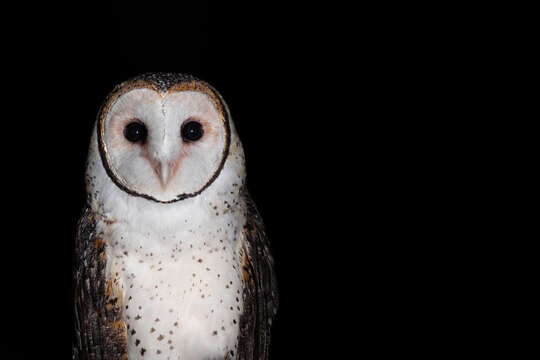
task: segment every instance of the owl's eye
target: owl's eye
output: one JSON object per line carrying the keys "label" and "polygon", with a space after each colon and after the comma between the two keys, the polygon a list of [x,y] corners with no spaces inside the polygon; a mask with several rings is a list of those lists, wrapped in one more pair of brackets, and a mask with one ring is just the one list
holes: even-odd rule
{"label": "owl's eye", "polygon": [[203,135],[204,131],[202,126],[199,122],[195,121],[188,121],[182,125],[181,131],[181,135],[184,141],[191,142],[199,140]]}
{"label": "owl's eye", "polygon": [[147,130],[145,125],[139,122],[130,122],[124,129],[124,137],[129,141],[134,143],[139,142],[143,142],[146,140],[147,134]]}

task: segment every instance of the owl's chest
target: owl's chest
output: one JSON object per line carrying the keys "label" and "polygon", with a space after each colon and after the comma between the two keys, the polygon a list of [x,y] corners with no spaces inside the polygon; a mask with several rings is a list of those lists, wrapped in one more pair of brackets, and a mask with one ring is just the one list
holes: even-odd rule
{"label": "owl's chest", "polygon": [[239,318],[242,311],[242,276],[235,231],[214,232],[185,232],[157,239],[148,233],[143,235],[124,233],[113,236],[111,250],[108,255],[110,265],[109,276],[115,280],[122,292],[124,320],[126,324],[129,359],[154,357],[176,359],[192,359],[221,357],[230,352],[236,353]]}

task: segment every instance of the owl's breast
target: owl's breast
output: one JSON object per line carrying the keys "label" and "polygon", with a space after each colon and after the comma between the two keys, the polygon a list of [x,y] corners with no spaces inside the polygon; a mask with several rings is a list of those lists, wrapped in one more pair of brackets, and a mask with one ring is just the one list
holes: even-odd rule
{"label": "owl's breast", "polygon": [[126,242],[127,234],[123,234],[107,254],[110,265],[109,273],[121,287],[123,295],[124,317],[127,329],[128,349],[129,359],[150,358],[191,359],[221,357],[228,353],[232,354],[236,353],[239,320],[242,309],[242,277],[235,240],[232,232],[219,236],[192,235],[175,236],[174,240],[164,245],[158,241],[153,241],[151,246],[143,246],[141,238],[131,242]]}

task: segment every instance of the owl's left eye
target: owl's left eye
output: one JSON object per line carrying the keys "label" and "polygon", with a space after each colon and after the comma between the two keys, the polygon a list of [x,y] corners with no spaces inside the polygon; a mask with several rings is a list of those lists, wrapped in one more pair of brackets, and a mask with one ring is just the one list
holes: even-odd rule
{"label": "owl's left eye", "polygon": [[139,142],[143,142],[146,140],[147,134],[147,130],[145,125],[137,121],[136,121],[129,123],[124,129],[124,137],[129,141],[133,143]]}
{"label": "owl's left eye", "polygon": [[191,142],[199,140],[203,135],[204,131],[202,125],[197,121],[188,121],[182,125],[181,131],[181,135],[185,142],[186,141]]}

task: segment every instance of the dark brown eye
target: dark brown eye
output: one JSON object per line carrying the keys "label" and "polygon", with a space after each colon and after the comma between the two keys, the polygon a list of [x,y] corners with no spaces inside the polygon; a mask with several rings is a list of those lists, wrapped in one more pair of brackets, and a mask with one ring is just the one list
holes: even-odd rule
{"label": "dark brown eye", "polygon": [[135,121],[130,123],[124,128],[124,137],[129,141],[133,143],[139,142],[143,143],[146,140],[147,136],[147,130],[145,125],[139,122]]}
{"label": "dark brown eye", "polygon": [[181,131],[181,135],[184,141],[191,142],[197,141],[198,140],[202,137],[204,133],[202,125],[199,122],[195,121],[188,121],[182,125]]}

